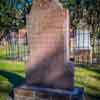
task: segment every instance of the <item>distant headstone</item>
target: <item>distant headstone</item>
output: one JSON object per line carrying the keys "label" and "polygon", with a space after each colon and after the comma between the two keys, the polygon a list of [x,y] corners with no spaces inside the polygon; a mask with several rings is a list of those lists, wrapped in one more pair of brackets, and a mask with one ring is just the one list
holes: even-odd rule
{"label": "distant headstone", "polygon": [[28,35],[29,45],[30,51],[28,59],[26,66],[26,83],[29,85],[40,84],[47,85],[53,88],[61,88],[72,89],[73,87],[74,81],[73,76],[74,78],[74,68],[72,62],[70,64],[69,57],[69,34],[68,29],[69,27],[67,23],[69,21],[68,16],[67,10],[63,9],[58,1],[59,0],[33,0],[33,4],[30,12],[27,18],[27,25]]}

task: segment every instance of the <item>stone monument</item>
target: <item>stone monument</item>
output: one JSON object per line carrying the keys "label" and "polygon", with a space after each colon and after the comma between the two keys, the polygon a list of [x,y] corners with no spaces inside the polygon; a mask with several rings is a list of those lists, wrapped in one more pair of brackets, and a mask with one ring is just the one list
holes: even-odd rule
{"label": "stone monument", "polygon": [[[73,80],[74,74],[74,70],[72,62],[68,59],[70,58],[69,53],[69,19],[68,10],[64,9],[63,8],[61,4],[60,4],[58,0],[33,0],[33,4],[30,12],[28,16],[27,14],[27,28],[28,32],[29,48],[29,53],[28,60],[26,64],[26,82],[27,86],[38,85],[45,85],[51,88],[64,89],[73,89],[74,79]],[[16,94],[17,92],[20,94],[17,90]]]}

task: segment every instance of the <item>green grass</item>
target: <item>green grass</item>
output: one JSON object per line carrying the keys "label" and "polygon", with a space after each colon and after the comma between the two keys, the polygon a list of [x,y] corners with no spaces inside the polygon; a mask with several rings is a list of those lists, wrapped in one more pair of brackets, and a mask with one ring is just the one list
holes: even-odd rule
{"label": "green grass", "polygon": [[[24,63],[23,62],[19,62],[6,60],[0,60],[0,70],[3,70],[15,73],[24,77],[25,76],[24,69]],[[6,98],[8,94],[12,89],[12,85],[5,77],[1,76],[0,77],[0,100],[7,100],[4,98]]]}
{"label": "green grass", "polygon": [[19,75],[24,75],[24,62],[18,62],[11,60],[13,61],[9,60],[0,60],[0,70],[10,71],[16,73],[21,74]]}
{"label": "green grass", "polygon": [[8,48],[4,47],[0,47],[0,59],[1,59],[6,57],[6,52],[7,54],[6,49]]}
{"label": "green grass", "polygon": [[[84,87],[85,91],[85,93],[91,97],[91,98],[95,98],[93,99],[90,100],[98,100],[100,99],[95,99],[99,97],[100,97],[100,69],[99,65],[98,68],[94,67],[90,67],[92,66],[88,67],[76,67],[75,70],[75,86],[82,87]],[[20,62],[17,62],[5,60],[0,60],[0,69],[3,70],[7,70],[7,71],[16,73],[24,77],[25,73],[24,72],[24,63]],[[1,76],[0,77],[0,95],[0,100],[4,100],[6,99],[2,99],[1,98],[3,98],[3,94],[4,96],[4,98],[7,94],[8,93],[9,93],[12,87],[12,84],[8,82],[9,81],[5,78]]]}
{"label": "green grass", "polygon": [[94,66],[84,67],[86,66],[83,67],[76,67],[75,70],[75,85],[77,86],[84,87],[85,91],[86,94],[90,96],[91,96],[91,100],[100,100],[100,99],[97,98],[100,98],[100,66],[95,67],[97,66],[92,67]]}
{"label": "green grass", "polygon": [[28,46],[27,45],[23,45],[19,47],[17,44],[15,47],[9,46],[0,46],[0,59],[7,59],[12,57],[10,56],[15,57],[19,56],[17,55],[21,56],[25,56],[28,52]]}
{"label": "green grass", "polygon": [[[79,66],[75,67],[75,86],[82,87],[84,87],[86,96],[86,97],[90,99],[86,99],[89,100],[100,100],[99,97],[100,99],[100,65],[96,66]],[[6,54],[5,56],[5,50],[3,47],[2,50],[0,49],[0,70],[3,70],[15,73],[24,77],[25,77],[25,73],[24,69],[25,67],[23,66],[25,66],[23,62],[17,62],[13,60],[1,59],[1,58],[5,58]],[[11,90],[12,89],[12,85],[5,77],[1,76],[0,77],[0,100],[6,100],[6,98],[8,94]]]}

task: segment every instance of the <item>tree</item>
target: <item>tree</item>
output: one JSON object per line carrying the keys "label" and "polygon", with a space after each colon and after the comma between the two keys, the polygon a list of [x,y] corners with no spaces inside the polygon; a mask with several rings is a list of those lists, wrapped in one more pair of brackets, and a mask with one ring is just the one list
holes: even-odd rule
{"label": "tree", "polygon": [[1,0],[0,3],[0,31],[2,31],[8,29],[14,28],[18,29],[24,26],[25,26],[25,14],[27,13],[28,9],[27,10],[28,6],[28,1],[22,0],[6,0],[8,1],[4,0]]}
{"label": "tree", "polygon": [[92,28],[92,30],[93,34],[98,35],[99,34],[100,36],[100,9],[99,11],[100,7],[100,0],[79,0],[81,1],[77,0],[76,4],[73,8],[75,9],[73,10],[71,10],[72,16],[71,14],[72,23],[76,26],[78,22],[82,19],[83,19],[87,22],[88,26],[91,26]]}
{"label": "tree", "polygon": [[[70,12],[71,19],[71,23],[75,28],[77,25],[78,21],[84,18],[89,26],[92,26],[93,32],[94,33],[100,33],[100,9],[99,11],[100,7],[100,0],[59,0],[63,5],[64,8],[69,8]],[[0,0],[0,30],[4,30],[6,28],[10,28],[8,27],[15,26],[17,28],[23,27],[25,24],[25,17],[26,13],[28,13],[30,9],[32,2],[32,0]],[[15,24],[16,22],[16,26]]]}
{"label": "tree", "polygon": [[32,1],[30,0],[0,0],[0,41],[6,36],[8,35],[6,34],[11,33],[8,31],[11,31],[16,30],[16,31],[21,28],[25,26],[26,24],[26,13],[30,12],[29,11],[29,9],[31,6]]}

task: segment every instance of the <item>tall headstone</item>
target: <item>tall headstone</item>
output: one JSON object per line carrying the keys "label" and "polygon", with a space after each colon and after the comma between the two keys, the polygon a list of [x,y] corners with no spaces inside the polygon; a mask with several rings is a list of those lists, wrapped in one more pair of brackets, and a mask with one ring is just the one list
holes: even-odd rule
{"label": "tall headstone", "polygon": [[26,82],[28,85],[32,85],[36,84],[41,85],[46,85],[50,87],[57,88],[61,88],[72,89],[73,87],[74,79],[73,81],[74,71],[73,64],[70,62],[69,57],[69,31],[69,19],[68,10],[65,10],[58,1],[59,0],[33,0],[33,4],[30,12],[27,18],[27,28],[28,32],[29,48],[30,51],[27,63],[26,64]]}
{"label": "tall headstone", "polygon": [[64,9],[58,1],[59,0],[33,0],[33,4],[30,12],[27,18],[27,24],[28,36],[30,53],[29,56],[26,66],[26,82],[28,85],[39,84],[47,85],[56,88],[66,88],[70,89],[73,88],[73,67],[68,63],[70,63],[69,58],[69,35],[68,31],[69,27],[68,25],[69,23],[68,16],[69,18],[68,11]]}
{"label": "tall headstone", "polygon": [[[23,85],[14,89],[14,100],[51,100],[51,96],[48,95],[48,93],[40,92],[41,93],[33,91],[33,87],[36,85],[37,86],[44,85],[49,87],[48,90],[52,90],[52,88],[57,88],[59,92],[59,89],[63,91],[63,89],[73,89],[74,79],[74,71],[73,62],[69,60],[70,56],[69,51],[69,14],[68,10],[63,9],[62,5],[57,1],[59,0],[33,0],[33,4],[30,12],[28,16],[27,17],[27,22],[28,38],[29,48],[30,54],[29,52],[28,60],[26,64],[26,81],[25,85]],[[52,100],[65,100],[66,97],[63,98],[58,96],[54,96],[53,98],[55,98]]]}

